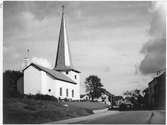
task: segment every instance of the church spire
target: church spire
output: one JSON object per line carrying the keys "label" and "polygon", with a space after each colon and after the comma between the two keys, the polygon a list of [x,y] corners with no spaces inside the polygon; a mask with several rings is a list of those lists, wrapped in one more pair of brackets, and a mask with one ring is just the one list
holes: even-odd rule
{"label": "church spire", "polygon": [[65,21],[64,14],[64,6],[62,6],[62,15],[61,24],[59,36],[58,46],[57,51],[57,55],[56,59],[55,68],[57,70],[66,70],[73,69],[72,64],[71,55],[68,41]]}

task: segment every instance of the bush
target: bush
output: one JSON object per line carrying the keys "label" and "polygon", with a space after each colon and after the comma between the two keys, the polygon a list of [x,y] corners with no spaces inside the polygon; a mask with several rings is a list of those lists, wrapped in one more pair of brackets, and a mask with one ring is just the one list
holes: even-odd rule
{"label": "bush", "polygon": [[54,101],[58,102],[58,99],[56,97],[48,95],[44,95],[40,94],[33,95],[29,94],[31,95],[25,95],[26,98],[29,98],[39,100],[45,100]]}
{"label": "bush", "polygon": [[124,104],[122,103],[119,107],[120,112],[121,111],[123,111],[127,110],[126,104]]}
{"label": "bush", "polygon": [[24,108],[28,110],[35,111],[36,110],[35,107],[30,106],[32,105],[26,105]]}
{"label": "bush", "polygon": [[3,73],[3,97],[8,97],[6,98],[11,97],[15,97],[19,96],[17,90],[17,80],[24,75],[23,74],[23,73],[19,71],[14,71],[8,70],[4,72]]}
{"label": "bush", "polygon": [[70,101],[66,98],[63,100],[66,102]]}
{"label": "bush", "polygon": [[122,103],[119,107],[120,112],[121,111],[124,111],[133,110],[133,105],[127,104]]}

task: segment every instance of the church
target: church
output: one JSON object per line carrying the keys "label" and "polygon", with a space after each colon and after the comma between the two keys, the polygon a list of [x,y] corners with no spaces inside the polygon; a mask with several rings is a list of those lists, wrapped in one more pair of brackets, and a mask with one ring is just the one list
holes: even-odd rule
{"label": "church", "polygon": [[53,96],[57,98],[66,99],[64,98],[75,100],[79,100],[80,98],[80,75],[79,77],[80,72],[73,67],[72,63],[71,56],[68,39],[64,14],[64,8],[63,8],[61,20],[61,23],[59,37],[57,50],[57,54],[54,68],[50,69],[39,65],[34,63],[31,63],[26,66],[23,70],[24,75],[23,78],[23,84],[18,84],[18,90],[25,94],[30,94],[34,95],[39,93],[40,94],[47,94]]}

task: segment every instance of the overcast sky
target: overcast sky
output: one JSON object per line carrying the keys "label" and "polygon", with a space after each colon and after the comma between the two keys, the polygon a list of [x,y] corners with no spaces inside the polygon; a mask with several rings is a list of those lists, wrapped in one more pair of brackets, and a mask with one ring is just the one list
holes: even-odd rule
{"label": "overcast sky", "polygon": [[[4,20],[3,63],[4,70],[9,69],[20,70],[24,58],[26,54],[26,49],[30,49],[30,57],[37,61],[46,63],[44,64],[54,65],[56,57],[58,38],[60,28],[61,14],[61,5],[65,5],[65,11],[68,33],[73,65],[77,70],[81,71],[81,88],[84,88],[84,84],[85,78],[92,74],[99,76],[104,87],[113,94],[118,95],[122,94],[124,91],[137,88],[140,89],[144,89],[152,78],[149,74],[165,67],[166,41],[165,21],[164,14],[161,12],[162,8],[148,1],[146,2],[100,2],[35,2],[8,2],[4,1]],[[81,90],[82,94],[84,89]]]}

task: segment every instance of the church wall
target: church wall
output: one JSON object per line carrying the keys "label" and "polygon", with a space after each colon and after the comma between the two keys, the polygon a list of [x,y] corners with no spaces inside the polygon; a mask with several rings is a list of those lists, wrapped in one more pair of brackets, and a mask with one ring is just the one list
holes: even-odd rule
{"label": "church wall", "polygon": [[[77,92],[77,97],[80,97],[80,77],[79,73],[72,71],[68,71],[68,75],[66,72],[62,72],[62,73],[70,78],[78,84],[74,86],[76,87],[78,94]],[[75,78],[75,76],[76,76],[76,77]]]}
{"label": "church wall", "polygon": [[[54,96],[58,98],[60,97],[62,99],[66,98],[75,100],[79,100],[80,98],[80,87],[79,83],[78,84],[74,84],[67,82],[59,80],[56,79],[49,75],[45,72],[44,71],[40,71],[32,66],[29,66],[24,72],[24,94],[38,94],[36,93],[46,94]],[[72,77],[73,75],[73,80],[76,82],[79,82],[79,75],[78,73],[75,74],[75,72],[69,72],[70,77]],[[62,96],[60,96],[60,88],[62,88]],[[74,80],[74,75],[78,75],[77,76],[77,81],[76,79]],[[72,90],[74,90],[74,97],[72,97]],[[66,94],[66,89],[68,89],[68,97]]]}
{"label": "church wall", "polygon": [[41,71],[40,71],[32,66],[28,67],[25,71],[24,69],[24,94],[36,94],[41,92]]}
{"label": "church wall", "polygon": [[44,94],[48,94],[49,95],[47,88],[48,88],[47,85],[48,87],[47,82],[47,78],[48,76],[46,72],[42,71],[41,72],[41,93]]}
{"label": "church wall", "polygon": [[[80,83],[80,78],[79,73],[72,71],[68,71],[68,75],[66,72],[62,72],[62,73],[70,78],[77,83]],[[76,75],[76,79],[75,77]]]}
{"label": "church wall", "polygon": [[[58,98],[60,97],[62,99],[67,98],[71,99],[76,100],[80,99],[80,93],[79,86],[75,84],[70,83],[63,81],[54,79],[53,77],[47,74],[46,75],[45,79],[46,78],[45,82],[42,83],[46,85],[41,85],[43,86],[47,86],[45,87],[45,91],[48,95],[52,95]],[[60,96],[60,88],[62,88],[62,96]],[[66,89],[68,89],[68,96],[66,96]],[[74,97],[72,97],[72,90],[74,90]],[[49,93],[49,89],[51,90]]]}

